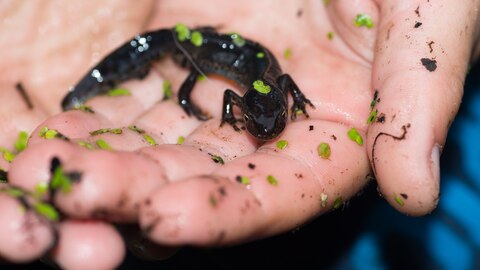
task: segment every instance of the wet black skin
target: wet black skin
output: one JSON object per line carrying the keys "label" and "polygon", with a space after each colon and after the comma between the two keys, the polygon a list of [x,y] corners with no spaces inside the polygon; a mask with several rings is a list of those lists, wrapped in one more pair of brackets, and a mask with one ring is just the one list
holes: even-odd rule
{"label": "wet black skin", "polygon": [[[243,121],[248,132],[260,140],[269,140],[278,136],[286,126],[288,114],[288,91],[293,96],[293,105],[291,109],[291,118],[295,119],[297,112],[301,111],[308,118],[305,105],[314,106],[302,93],[288,74],[282,74],[280,66],[271,52],[258,43],[245,39],[245,44],[236,45],[231,35],[219,34],[212,28],[204,28],[191,29],[200,32],[203,38],[202,46],[196,46],[188,39],[182,42],[177,39],[177,33],[172,29],[163,29],[142,34],[137,36],[108,55],[98,64],[89,71],[70,91],[62,101],[63,110],[69,110],[77,107],[93,97],[107,92],[119,83],[133,78],[142,79],[148,74],[152,62],[167,55],[172,55],[175,61],[183,67],[190,69],[190,73],[180,88],[178,95],[178,102],[188,115],[192,115],[201,120],[206,120],[210,117],[189,99],[199,74],[218,74],[226,77],[236,82],[244,91],[244,95],[240,96],[228,88],[224,93],[222,118],[221,125],[227,123],[238,131],[237,122]],[[253,88],[253,81],[261,80],[265,85],[270,86],[270,92],[262,93]],[[242,120],[236,119],[233,113],[233,106],[238,106],[242,113]],[[262,56],[258,57],[259,52]]]}

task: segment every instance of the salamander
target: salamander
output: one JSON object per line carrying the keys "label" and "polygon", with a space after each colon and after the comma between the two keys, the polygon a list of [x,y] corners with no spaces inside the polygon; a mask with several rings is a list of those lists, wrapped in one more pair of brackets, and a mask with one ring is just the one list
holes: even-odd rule
{"label": "salamander", "polygon": [[[153,62],[168,55],[172,56],[175,62],[191,71],[178,91],[178,103],[189,116],[194,116],[200,120],[206,120],[210,118],[189,98],[199,75],[216,74],[226,77],[236,82],[244,92],[242,97],[229,89],[224,90],[221,125],[227,123],[238,131],[237,122],[243,122],[249,133],[260,140],[269,140],[278,136],[286,126],[288,114],[288,92],[293,96],[293,104],[291,108],[291,119],[295,120],[297,113],[301,112],[307,117],[309,116],[305,108],[307,104],[314,108],[313,104],[302,93],[290,75],[282,73],[279,63],[271,52],[259,43],[243,38],[234,33],[228,34],[222,34],[210,27],[203,27],[190,29],[180,24],[171,29],[162,29],[141,34],[128,41],[108,55],[95,66],[72,88],[62,101],[63,110],[67,110],[77,108],[91,98],[100,94],[104,94],[121,82],[132,79],[142,79],[146,77]],[[237,119],[233,112],[233,106],[239,106],[243,118]]]}

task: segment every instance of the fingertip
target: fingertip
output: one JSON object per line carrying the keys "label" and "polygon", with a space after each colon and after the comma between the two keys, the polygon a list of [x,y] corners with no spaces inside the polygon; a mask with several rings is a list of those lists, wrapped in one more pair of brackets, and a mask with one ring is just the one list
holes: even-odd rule
{"label": "fingertip", "polygon": [[89,132],[102,128],[109,125],[109,122],[104,118],[98,114],[85,112],[78,110],[73,110],[58,114],[49,118],[40,124],[32,133],[29,142],[29,147],[48,140],[45,135],[41,135],[42,129],[48,128],[48,130],[53,130],[62,135],[67,139],[85,138],[90,136]]}
{"label": "fingertip", "polygon": [[43,220],[32,211],[23,208],[17,199],[4,194],[0,194],[0,204],[3,208],[0,212],[0,254],[6,259],[12,262],[23,263],[35,260],[42,256],[55,243],[55,236],[52,225],[49,221]]}
{"label": "fingertip", "polygon": [[57,264],[63,269],[115,269],[122,263],[126,250],[125,245],[120,235],[113,226],[104,222],[91,220],[85,221],[71,220],[62,223],[59,228],[60,238],[57,248],[51,253]]}
{"label": "fingertip", "polygon": [[33,190],[39,183],[48,182],[51,176],[50,169],[52,158],[56,157],[62,160],[68,160],[73,154],[83,150],[76,147],[69,143],[61,140],[50,140],[42,143],[32,145],[18,155],[17,155],[8,172],[9,183],[16,186],[21,187],[27,190]]}
{"label": "fingertip", "polygon": [[150,196],[141,207],[140,216],[140,226],[148,237],[156,243],[170,245],[181,245],[190,244],[204,246],[215,246],[242,241],[246,241],[252,237],[259,228],[258,224],[264,220],[260,202],[242,185],[232,182],[224,177],[212,176],[204,176],[187,179],[167,186],[158,190]]}
{"label": "fingertip", "polygon": [[407,133],[410,132],[418,134],[419,129],[405,128],[403,133],[391,133],[383,132],[377,133],[376,137],[370,137],[370,144],[372,164],[376,175],[380,193],[389,203],[393,207],[400,212],[412,216],[420,216],[425,215],[433,211],[437,207],[439,196],[440,169],[439,164],[440,149],[438,144],[431,145],[431,137],[424,131],[413,140],[408,138],[414,138]]}

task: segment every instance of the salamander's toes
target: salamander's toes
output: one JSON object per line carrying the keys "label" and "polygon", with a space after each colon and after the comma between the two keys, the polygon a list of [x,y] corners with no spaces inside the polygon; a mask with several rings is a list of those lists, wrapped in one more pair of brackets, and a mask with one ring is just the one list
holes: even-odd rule
{"label": "salamander's toes", "polygon": [[238,128],[236,124],[237,120],[234,118],[226,118],[228,119],[223,118],[220,124],[220,127],[224,127],[222,126],[226,123],[231,126],[234,130],[238,132],[239,130],[240,132],[240,128]]}
{"label": "salamander's toes", "polygon": [[192,115],[196,117],[198,120],[202,121],[206,121],[212,118],[213,117],[209,114],[205,112],[204,112],[198,107],[190,103],[185,105],[181,104],[182,107],[187,114],[187,115],[192,116]]}

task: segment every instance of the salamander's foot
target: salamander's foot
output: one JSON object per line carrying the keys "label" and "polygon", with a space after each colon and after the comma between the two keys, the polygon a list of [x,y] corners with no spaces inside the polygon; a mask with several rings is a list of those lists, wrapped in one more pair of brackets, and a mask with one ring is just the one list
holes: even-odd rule
{"label": "salamander's foot", "polygon": [[305,105],[308,104],[311,108],[315,109],[315,107],[311,102],[310,100],[306,98],[303,94],[294,97],[294,100],[293,105],[291,109],[291,119],[294,120],[296,119],[297,115],[302,113],[306,116],[305,117],[309,118],[309,115],[306,110]]}
{"label": "salamander's foot", "polygon": [[208,119],[213,118],[210,115],[204,112],[198,107],[190,103],[186,104],[181,104],[181,106],[187,114],[187,115],[192,116],[192,115],[196,117],[198,120],[203,121],[210,120]]}
{"label": "salamander's foot", "polygon": [[234,118],[226,117],[222,117],[221,124],[220,122],[220,127],[221,127],[226,123],[230,125],[235,131],[239,132],[240,131],[240,127],[239,129],[236,124],[237,120]]}

